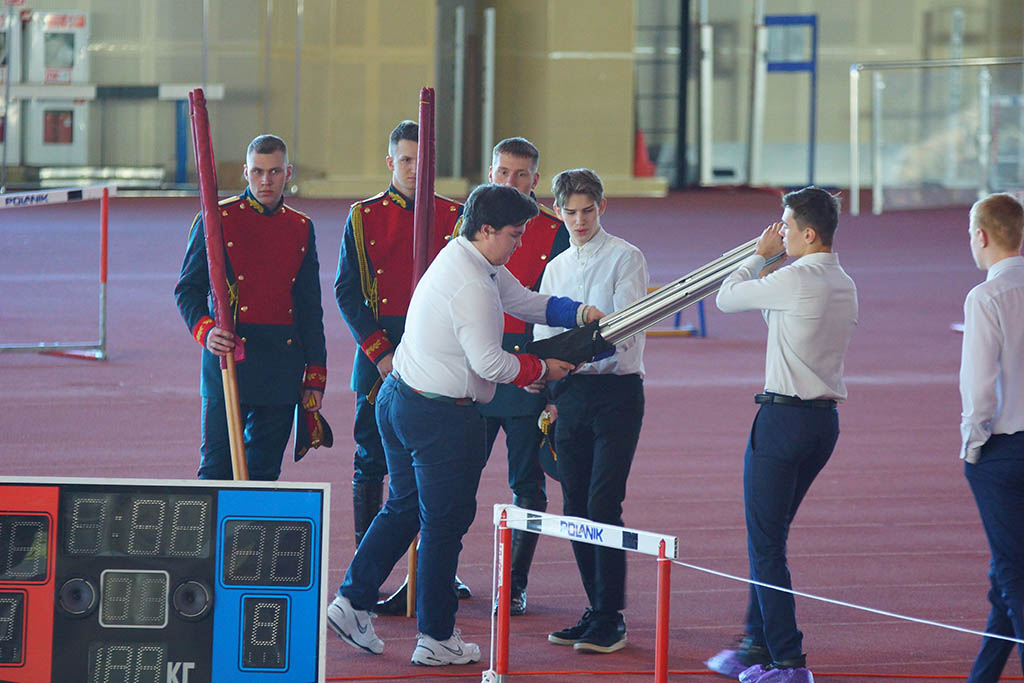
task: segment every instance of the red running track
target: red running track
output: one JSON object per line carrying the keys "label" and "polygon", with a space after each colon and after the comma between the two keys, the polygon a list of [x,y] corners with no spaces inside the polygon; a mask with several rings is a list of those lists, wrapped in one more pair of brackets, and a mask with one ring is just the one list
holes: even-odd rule
{"label": "red running track", "polygon": [[[792,528],[789,552],[795,587],[801,591],[972,629],[983,629],[987,610],[987,546],[957,455],[959,410],[957,379],[961,338],[949,328],[962,318],[962,298],[983,276],[973,267],[967,244],[967,210],[960,208],[841,218],[836,245],[841,261],[858,285],[862,315],[846,361],[850,400],[840,408],[842,432],[834,457],[811,490]],[[3,475],[193,478],[198,458],[198,350],[177,314],[172,294],[197,199],[114,198],[110,207],[109,362],[93,362],[30,354],[0,354],[0,459]],[[627,525],[677,535],[685,562],[737,575],[747,572],[741,486],[742,451],[763,380],[764,325],[758,313],[725,316],[708,306],[708,339],[651,338],[647,345],[647,414],[624,508]],[[0,342],[76,340],[94,335],[98,229],[95,205],[4,212],[0,226]],[[797,598],[808,661],[818,680],[887,680],[892,674],[935,680],[966,675],[980,640],[972,636]],[[635,555],[628,561],[628,648],[611,656],[584,655],[546,643],[546,633],[576,621],[585,605],[569,546],[557,539],[543,539],[531,575],[528,616],[513,619],[511,665],[513,672],[651,671],[654,659],[655,562]],[[654,282],[665,283],[758,234],[781,213],[775,194],[723,191],[679,193],[662,200],[611,199],[603,225],[644,249]],[[334,483],[329,584],[338,585],[353,551],[350,499],[353,396],[347,382],[354,345],[332,299],[332,286],[348,202],[298,199],[293,203],[313,217],[318,233],[329,355],[329,381],[324,410],[338,438],[333,449],[315,451],[300,464],[286,463],[284,479]],[[417,633],[412,620],[379,618],[375,626],[388,645],[382,656],[363,655],[330,636],[328,676],[351,677],[462,674],[473,680],[486,665],[492,544],[491,505],[509,501],[503,450],[496,449],[481,482],[477,520],[465,538],[459,573],[477,594],[461,604],[458,623],[466,639],[480,643],[486,655],[480,666],[428,672],[408,664]],[[740,632],[747,589],[743,584],[676,567],[673,572],[669,666],[676,681],[712,681],[701,663]],[[522,678],[531,681],[584,680],[584,675],[545,673]],[[649,675],[617,673],[603,680],[650,680]],[[559,512],[561,496],[555,485],[549,510]],[[1006,674],[1021,673],[1014,656]]]}

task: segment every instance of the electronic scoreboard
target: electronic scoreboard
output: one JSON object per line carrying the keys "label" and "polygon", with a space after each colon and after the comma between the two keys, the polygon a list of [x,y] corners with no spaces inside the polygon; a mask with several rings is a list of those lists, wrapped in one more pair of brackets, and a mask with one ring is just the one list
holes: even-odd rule
{"label": "electronic scoreboard", "polygon": [[325,680],[325,620],[329,484],[19,478],[0,480],[0,683],[318,683]]}

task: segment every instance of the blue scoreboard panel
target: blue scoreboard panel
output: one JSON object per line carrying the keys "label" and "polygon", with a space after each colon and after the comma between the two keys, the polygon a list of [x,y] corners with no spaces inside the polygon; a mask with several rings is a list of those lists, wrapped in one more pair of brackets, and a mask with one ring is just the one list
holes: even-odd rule
{"label": "blue scoreboard panel", "polygon": [[325,680],[325,626],[321,606],[325,605],[329,484],[20,478],[0,481],[0,683],[82,682],[89,683],[319,683]]}

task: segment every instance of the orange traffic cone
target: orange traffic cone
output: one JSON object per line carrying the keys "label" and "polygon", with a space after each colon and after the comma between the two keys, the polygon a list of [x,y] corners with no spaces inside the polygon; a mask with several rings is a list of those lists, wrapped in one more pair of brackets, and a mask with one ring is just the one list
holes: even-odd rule
{"label": "orange traffic cone", "polygon": [[657,167],[650,159],[647,148],[643,131],[638,129],[635,135],[634,171],[634,177],[651,177],[655,176]]}

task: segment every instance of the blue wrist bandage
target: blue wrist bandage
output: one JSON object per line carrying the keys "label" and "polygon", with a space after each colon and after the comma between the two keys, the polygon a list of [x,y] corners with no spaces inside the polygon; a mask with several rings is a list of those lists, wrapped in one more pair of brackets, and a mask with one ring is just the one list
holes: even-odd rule
{"label": "blue wrist bandage", "polygon": [[548,326],[554,327],[575,328],[577,310],[582,304],[567,297],[551,296],[548,301],[546,309],[546,322]]}

